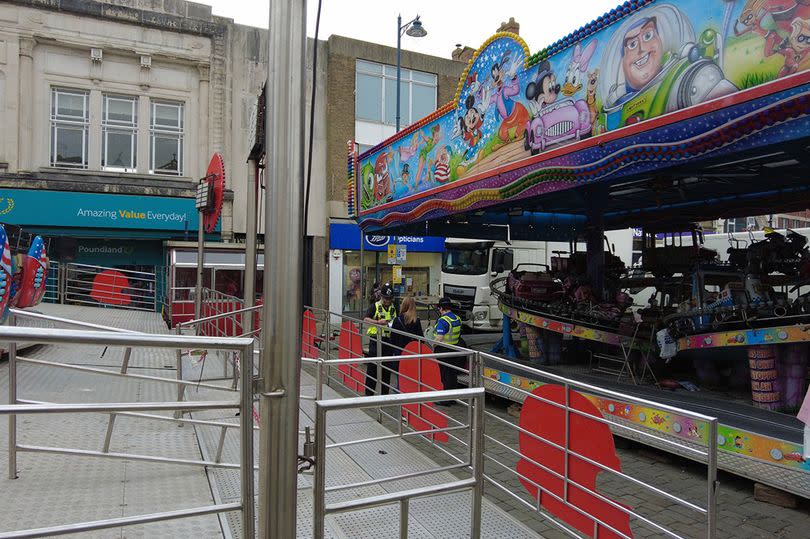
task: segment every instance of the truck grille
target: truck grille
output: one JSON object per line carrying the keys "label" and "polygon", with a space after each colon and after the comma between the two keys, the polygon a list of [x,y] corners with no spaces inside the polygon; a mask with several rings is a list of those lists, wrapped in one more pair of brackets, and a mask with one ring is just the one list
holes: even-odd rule
{"label": "truck grille", "polygon": [[456,312],[463,318],[469,317],[474,305],[476,289],[473,287],[466,287],[450,285],[444,285],[443,289],[444,293],[444,296],[451,300],[454,304],[458,306],[461,312]]}

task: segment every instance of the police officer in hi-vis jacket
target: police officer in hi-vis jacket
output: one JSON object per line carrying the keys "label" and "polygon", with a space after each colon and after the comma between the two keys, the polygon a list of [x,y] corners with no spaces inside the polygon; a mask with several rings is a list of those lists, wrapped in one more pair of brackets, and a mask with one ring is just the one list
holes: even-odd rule
{"label": "police officer in hi-vis jacket", "polygon": [[[450,345],[458,345],[461,339],[461,330],[462,322],[459,316],[452,312],[452,303],[447,297],[443,297],[437,302],[440,315],[435,328],[435,340]],[[444,363],[458,367],[464,367],[465,358],[463,356],[438,358],[442,383],[444,390],[456,389],[460,387],[457,380],[459,371]],[[439,353],[455,351],[437,344],[433,352]],[[450,402],[442,402],[439,404],[450,404]]]}
{"label": "police officer in hi-vis jacket", "polygon": [[[365,315],[364,322],[370,325],[367,331],[369,342],[368,357],[378,357],[377,340],[377,333],[381,331],[381,341],[382,345],[381,356],[393,355],[391,348],[387,345],[390,335],[389,325],[398,314],[393,303],[394,293],[393,289],[389,283],[384,283],[380,289],[380,299],[371,305]],[[365,395],[373,395],[377,382],[377,363],[367,363],[366,372]],[[383,368],[381,394],[388,394],[388,384],[390,380],[390,370]]]}

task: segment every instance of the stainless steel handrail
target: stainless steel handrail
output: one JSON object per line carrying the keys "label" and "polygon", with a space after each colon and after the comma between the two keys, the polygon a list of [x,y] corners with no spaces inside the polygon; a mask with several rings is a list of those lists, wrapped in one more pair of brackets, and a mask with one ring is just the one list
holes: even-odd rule
{"label": "stainless steel handrail", "polygon": [[206,322],[228,317],[241,313],[258,311],[262,309],[263,305],[253,306],[254,307],[241,308],[233,311],[229,311],[201,318],[178,323],[175,327],[188,327]]}
{"label": "stainless steel handrail", "polygon": [[13,308],[9,310],[11,314],[19,318],[25,318],[49,321],[56,323],[65,325],[97,330],[108,331],[116,333],[139,334],[144,334],[141,332],[91,323],[68,319],[51,315],[47,315],[39,312]]}
{"label": "stainless steel handrail", "polygon": [[[435,342],[423,337],[405,334],[414,340],[428,344],[438,344],[459,351],[454,353],[369,357],[351,357],[347,359],[333,359],[332,345],[328,344],[318,358],[301,360],[316,363],[316,393],[321,394],[319,387],[323,380],[321,369],[326,367],[351,364],[376,363],[382,367],[383,361],[430,357],[439,362],[442,356],[467,355],[473,358],[470,365],[470,387],[485,387],[491,384],[507,386],[525,399],[535,399],[565,412],[566,434],[564,443],[555,443],[485,410],[485,417],[507,426],[517,435],[533,438],[567,454],[563,473],[558,473],[543,464],[528,458],[502,441],[485,434],[485,439],[511,454],[513,458],[523,459],[563,481],[564,493],[559,496],[518,473],[511,465],[504,463],[496,452],[484,451],[486,460],[535,486],[541,492],[593,520],[595,527],[614,532],[619,536],[625,536],[605,522],[568,502],[569,486],[590,494],[649,527],[669,537],[678,538],[683,536],[593,490],[587,488],[570,478],[567,464],[570,459],[579,459],[653,494],[662,497],[704,517],[707,525],[707,537],[716,538],[717,454],[717,418],[581,382],[489,354]],[[624,473],[612,469],[570,448],[569,443],[568,425],[572,414],[607,425],[612,429],[627,432],[654,440],[665,447],[686,451],[707,465],[707,477],[708,493],[705,505],[691,502]],[[488,367],[505,367],[507,372],[519,373],[519,376],[563,386],[567,397],[570,391],[575,390],[683,416],[706,425],[705,442],[702,447],[684,444],[649,431],[625,425],[601,416],[597,417],[573,408],[567,400],[564,404],[550,401],[525,390],[513,387],[502,381],[484,377],[485,361]],[[312,309],[314,315],[322,314],[324,319],[318,322],[324,326],[328,337],[335,320],[348,320],[355,324],[355,330],[362,336],[364,326],[370,325],[362,320],[321,309]],[[537,499],[533,505],[502,483],[501,479],[489,474],[484,474],[485,480],[523,505],[554,519],[544,511]],[[458,462],[459,460],[435,442],[432,446]],[[554,522],[556,526],[567,533],[575,535],[565,524]],[[466,446],[464,441],[450,433],[451,441]],[[378,415],[397,421],[394,416],[383,412]],[[325,380],[342,381],[327,374]],[[354,380],[361,387],[366,387],[362,380]],[[443,430],[431,424],[430,429]],[[468,369],[453,368],[464,372]],[[399,333],[391,328],[391,333]]]}
{"label": "stainless steel handrail", "polygon": [[[325,519],[328,514],[355,510],[394,503],[400,503],[400,538],[408,538],[408,506],[410,499],[468,489],[473,491],[471,513],[470,538],[476,539],[480,538],[483,488],[484,401],[485,391],[483,387],[452,390],[349,398],[343,399],[321,400],[315,401],[315,480],[313,490],[314,505],[313,526],[315,539],[323,539],[325,535]],[[344,447],[346,443],[326,443],[327,412],[332,411],[381,407],[433,402],[450,399],[469,400],[472,413],[468,426],[470,433],[471,448],[468,461],[452,468],[468,469],[472,477],[446,483],[332,504],[326,504],[326,449]],[[352,442],[357,443],[372,442],[392,438],[388,436],[379,436]],[[340,490],[368,486],[368,481],[349,485],[341,485]],[[440,470],[427,470],[406,475],[410,477],[435,473]],[[377,479],[374,484],[402,477]]]}
{"label": "stainless steel handrail", "polygon": [[[253,537],[255,529],[253,431],[253,340],[245,338],[200,337],[176,335],[159,335],[114,331],[83,331],[58,329],[21,328],[13,327],[0,327],[0,341],[8,342],[9,362],[9,404],[0,406],[0,415],[7,415],[9,419],[8,440],[9,455],[8,470],[10,480],[17,478],[17,452],[53,453],[89,457],[239,469],[241,480],[241,499],[239,503],[214,505],[207,507],[71,524],[53,527],[23,530],[0,534],[0,538],[20,538],[41,537],[116,527],[237,510],[242,512],[242,532],[244,537]],[[17,398],[17,345],[21,342],[60,344],[82,344],[127,347],[127,351],[142,347],[179,349],[193,347],[228,350],[238,352],[242,355],[243,366],[239,399],[222,401],[166,402],[26,404]],[[240,464],[234,464],[108,452],[110,424],[104,451],[97,451],[19,444],[17,440],[17,414],[70,413],[131,413],[167,410],[207,410],[228,408],[240,410]],[[41,365],[66,366],[59,363],[40,360],[28,360]],[[112,374],[135,378],[135,375],[99,370],[99,374]],[[151,380],[178,383],[177,380],[146,377]],[[125,356],[125,367],[128,360],[128,352]],[[73,322],[60,320],[63,324]]]}

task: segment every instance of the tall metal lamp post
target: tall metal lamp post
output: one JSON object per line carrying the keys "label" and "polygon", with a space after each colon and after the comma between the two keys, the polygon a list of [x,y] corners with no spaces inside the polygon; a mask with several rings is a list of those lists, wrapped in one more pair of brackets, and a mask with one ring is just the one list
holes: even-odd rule
{"label": "tall metal lamp post", "polygon": [[404,25],[402,23],[402,17],[398,15],[397,61],[396,114],[396,132],[400,131],[400,98],[401,88],[401,38],[403,34],[418,38],[426,36],[427,32],[422,25],[419,15]]}

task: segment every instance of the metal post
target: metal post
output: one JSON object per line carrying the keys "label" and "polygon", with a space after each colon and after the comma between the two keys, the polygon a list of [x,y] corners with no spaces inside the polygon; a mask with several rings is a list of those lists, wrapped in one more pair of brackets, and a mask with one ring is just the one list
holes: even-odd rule
{"label": "metal post", "polygon": [[[176,379],[181,382],[183,378],[182,367],[182,351],[179,347],[176,351]],[[182,403],[184,396],[185,386],[182,384],[178,384],[177,393],[177,401]],[[174,411],[174,418],[177,419],[181,418],[183,414],[181,410]],[[182,331],[179,325],[176,329],[176,334],[181,335]],[[182,427],[182,423],[178,425]]]}
{"label": "metal post", "polygon": [[240,403],[240,472],[242,515],[242,538],[251,539],[255,536],[254,466],[253,391],[253,353],[254,347],[252,343],[241,349],[242,359]]}
{"label": "metal post", "polygon": [[366,275],[364,261],[365,250],[364,246],[365,242],[365,235],[361,230],[360,237],[360,270],[361,274],[360,285],[361,296],[360,301],[360,313],[358,317],[362,320],[364,317],[366,306]]}
{"label": "metal post", "polygon": [[[479,356],[479,352],[475,351],[468,355],[468,378],[469,376],[468,385],[469,388],[474,388],[478,382],[477,371],[477,357]],[[467,406],[467,421],[468,425],[472,425],[474,420],[474,411],[472,406]],[[474,457],[473,450],[473,443],[469,443],[469,458],[472,463]],[[471,442],[474,435],[471,429]]]}
{"label": "metal post", "polygon": [[[247,195],[246,228],[245,267],[243,288],[244,292],[244,308],[252,308],[255,304],[255,290],[257,263],[257,212],[258,196],[257,181],[258,169],[256,160],[249,160]],[[243,333],[249,337],[253,330],[254,311],[248,311],[243,314]]]}
{"label": "metal post", "polygon": [[564,455],[565,459],[564,466],[564,494],[563,498],[566,503],[568,502],[569,480],[569,451],[570,429],[570,404],[569,399],[570,391],[568,383],[564,384],[565,398],[565,406],[564,411],[565,415],[564,420]]}
{"label": "metal post", "polygon": [[[325,328],[325,360],[319,360],[316,364],[316,400],[322,399],[323,391],[324,369],[328,367],[328,362],[330,358],[330,344],[331,322],[331,314],[328,310],[326,313]],[[328,381],[328,371],[326,371],[326,376]]]}
{"label": "metal post", "polygon": [[708,539],[713,539],[717,537],[717,490],[718,486],[717,473],[718,432],[718,423],[717,419],[713,419],[709,423],[708,457],[707,461],[708,465],[708,485],[707,516],[708,526],[707,535]]}
{"label": "metal post", "polygon": [[198,231],[197,266],[197,277],[195,291],[195,319],[201,318],[202,299],[201,299],[203,279],[204,253],[204,215],[202,211],[198,211]]}
{"label": "metal post", "polygon": [[[375,395],[380,395],[382,392],[383,383],[382,378],[382,362],[377,361],[375,366],[377,382],[372,390]],[[382,357],[382,327],[377,326],[376,340],[377,346],[376,345],[377,352],[376,357]],[[377,419],[378,423],[382,423],[382,411],[381,406],[377,406]]]}
{"label": "metal post", "polygon": [[400,132],[400,107],[401,63],[401,38],[402,34],[401,13],[397,19],[397,24],[398,28],[397,33],[397,74],[396,85],[397,83],[396,92],[396,132]]}
{"label": "metal post", "polygon": [[[300,368],[301,364],[303,245],[304,117],[306,31],[306,1],[271,1],[269,12],[267,107],[266,148],[268,185],[265,192],[265,252],[262,369],[262,379],[259,476],[260,538],[294,538],[296,531],[297,472]],[[284,392],[274,401],[271,392]],[[243,359],[245,371],[249,360]]]}
{"label": "metal post", "polygon": [[409,506],[409,499],[406,498],[400,501],[400,539],[407,539],[408,535]]}
{"label": "metal post", "polygon": [[[214,462],[219,463],[221,462],[221,458],[224,447],[224,444],[227,431],[227,427],[221,427],[221,430]],[[252,409],[250,412],[252,418]]]}
{"label": "metal post", "polygon": [[[17,478],[17,465],[16,461],[17,451],[17,423],[15,414],[9,414],[8,419],[9,423],[8,450],[9,457],[8,466],[8,477],[13,480]],[[9,373],[8,388],[8,403],[12,405],[17,404],[17,372],[16,367],[17,345],[16,341],[10,341],[8,355]],[[9,321],[10,326],[16,325],[16,318],[12,315]]]}
{"label": "metal post", "polygon": [[315,422],[315,472],[313,492],[313,535],[314,539],[324,539],[325,533],[325,500],[326,464],[326,409],[321,408],[316,401],[315,408],[316,415]]}
{"label": "metal post", "polygon": [[485,440],[484,433],[484,417],[485,395],[482,394],[471,399],[470,404],[475,406],[474,420],[471,427],[472,431],[472,441],[474,445],[473,456],[471,463],[473,476],[476,482],[472,492],[471,534],[470,535],[471,539],[479,539],[481,535],[482,505],[484,482],[484,446]]}
{"label": "metal post", "polygon": [[[109,450],[110,444],[116,418],[116,413],[111,413],[109,417],[108,424],[102,451],[107,453]],[[132,352],[132,348],[128,346],[125,350],[121,368],[120,370],[121,374],[126,374],[127,372]]]}

